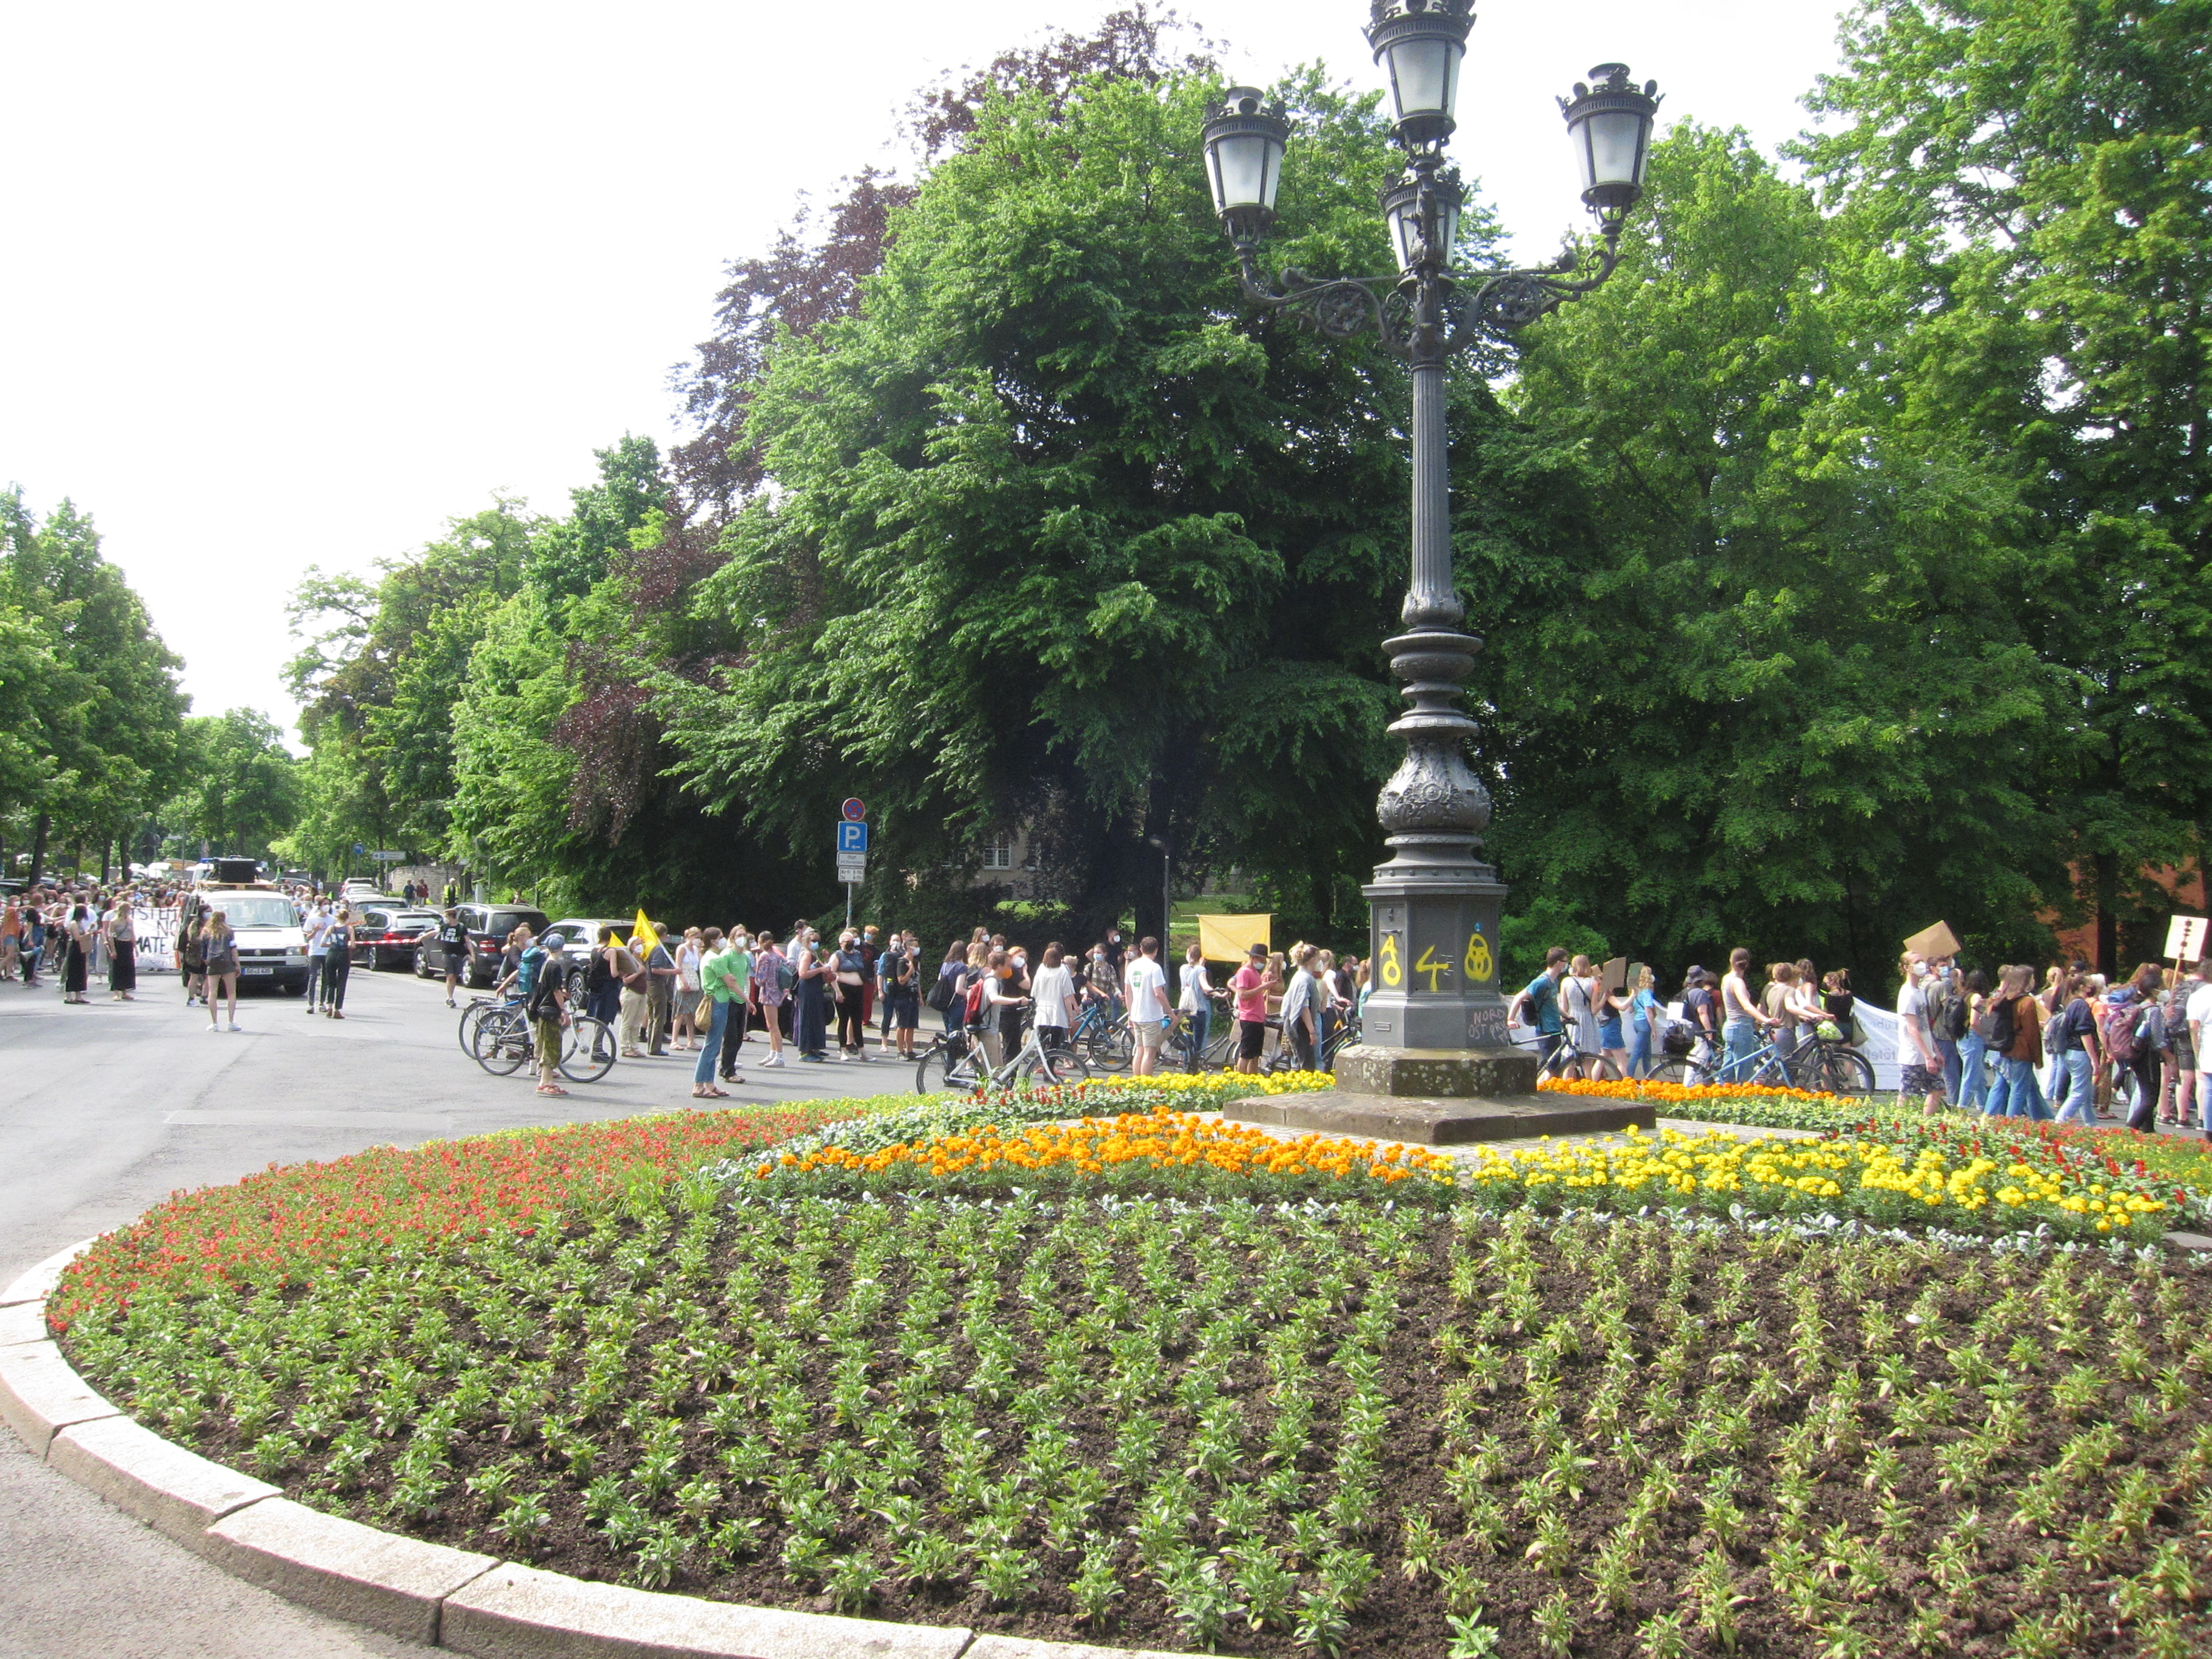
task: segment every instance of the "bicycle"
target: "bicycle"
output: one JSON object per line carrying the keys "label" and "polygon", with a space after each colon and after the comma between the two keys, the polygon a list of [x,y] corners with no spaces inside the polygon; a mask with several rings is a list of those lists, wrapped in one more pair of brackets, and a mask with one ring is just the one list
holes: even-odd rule
{"label": "bicycle", "polygon": [[493,1010],[510,1008],[519,1006],[519,1000],[511,995],[496,999],[486,996],[472,997],[463,1010],[459,1021],[458,1037],[463,1053],[473,1054],[476,1032],[485,1015]]}
{"label": "bicycle", "polygon": [[[1581,1050],[1570,1030],[1558,1032],[1554,1048],[1540,1066],[1539,1077],[1566,1080],[1621,1081],[1625,1076],[1620,1066],[1603,1053]],[[1513,1039],[1516,1047],[1542,1048],[1542,1037],[1532,1041]]]}
{"label": "bicycle", "polygon": [[1655,1064],[1650,1075],[1655,1080],[1692,1086],[1771,1086],[1842,1095],[1870,1094],[1875,1087],[1873,1068],[1863,1054],[1840,1039],[1831,1040],[1814,1034],[1802,1037],[1794,1049],[1785,1055],[1771,1040],[1739,1061],[1728,1060],[1724,1048],[1708,1043],[1709,1056],[1701,1061],[1694,1054],[1667,1056]]}
{"label": "bicycle", "polygon": [[940,1034],[918,1058],[916,1092],[927,1096],[941,1090],[970,1091],[979,1089],[1030,1088],[1073,1082],[1088,1082],[1092,1073],[1080,1053],[1071,1048],[1045,1048],[1039,1035],[1042,1028],[1030,1025],[1020,1050],[995,1069],[989,1066],[979,1034],[965,1030]]}
{"label": "bicycle", "polygon": [[1089,1065],[1101,1070],[1116,1073],[1127,1070],[1133,1060],[1134,1042],[1125,1013],[1104,1000],[1086,1000],[1068,1039],[1070,1048],[1085,1055]]}
{"label": "bicycle", "polygon": [[[472,1054],[481,1066],[491,1075],[507,1076],[535,1060],[535,1036],[532,1023],[520,1003],[492,1006],[480,1016]],[[589,1084],[602,1079],[615,1064],[617,1047],[616,1032],[606,1023],[588,1016],[574,1015],[562,1029],[562,1052],[556,1068],[569,1080]]]}

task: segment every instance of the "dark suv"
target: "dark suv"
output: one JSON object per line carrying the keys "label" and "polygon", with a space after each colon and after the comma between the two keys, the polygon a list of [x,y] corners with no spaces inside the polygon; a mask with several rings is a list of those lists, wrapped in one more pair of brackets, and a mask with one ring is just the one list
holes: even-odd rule
{"label": "dark suv", "polygon": [[[495,983],[502,969],[502,954],[508,937],[518,925],[527,925],[534,935],[547,927],[547,916],[535,908],[519,905],[465,903],[458,907],[459,920],[469,933],[469,961],[461,978],[471,988],[485,988]],[[438,939],[438,931],[434,927],[421,935],[415,946],[414,966],[418,976],[443,979],[447,967]]]}

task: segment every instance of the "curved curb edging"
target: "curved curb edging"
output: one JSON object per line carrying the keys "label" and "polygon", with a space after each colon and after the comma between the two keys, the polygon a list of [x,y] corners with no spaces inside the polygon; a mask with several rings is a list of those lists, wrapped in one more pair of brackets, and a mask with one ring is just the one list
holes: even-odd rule
{"label": "curved curb edging", "polygon": [[32,1454],[118,1509],[232,1574],[313,1610],[417,1642],[488,1659],[1183,1659],[1187,1657],[740,1605],[595,1583],[381,1531],[287,1499],[277,1487],[214,1462],[151,1432],[100,1395],[70,1366],[46,1328],[44,1306],[64,1267],[93,1241],[86,1240],[36,1265],[0,1293],[0,1413]]}

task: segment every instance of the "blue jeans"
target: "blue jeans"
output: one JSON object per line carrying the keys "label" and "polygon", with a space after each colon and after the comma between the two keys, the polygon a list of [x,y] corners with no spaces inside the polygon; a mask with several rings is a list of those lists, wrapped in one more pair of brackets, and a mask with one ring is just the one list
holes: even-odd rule
{"label": "blue jeans", "polygon": [[1720,1072],[1718,1080],[1723,1082],[1740,1082],[1747,1080],[1751,1074],[1750,1058],[1760,1047],[1758,1024],[1747,1017],[1736,1017],[1727,1020],[1723,1034],[1728,1060]]}
{"label": "blue jeans", "polygon": [[2085,1124],[2094,1125],[2094,1070],[2088,1051],[2078,1047],[2067,1049],[2061,1057],[2067,1085],[2064,1101],[2057,1112],[2057,1120],[2063,1122],[2070,1116]]}
{"label": "blue jeans", "polygon": [[2030,1061],[2000,1056],[1998,1062],[1998,1074],[1987,1096],[1986,1114],[1994,1116],[2011,1116],[2045,1121],[2051,1116]]}
{"label": "blue jeans", "polygon": [[1628,1074],[1632,1078],[1641,1078],[1650,1071],[1651,1058],[1651,1031],[1649,1021],[1635,1024],[1629,1050]]}
{"label": "blue jeans", "polygon": [[1956,1045],[1955,1053],[1962,1079],[1951,1095],[1954,1103],[1963,1109],[1972,1110],[1978,1108],[1984,1097],[1987,1083],[1984,1065],[1987,1045],[1983,1039],[1970,1030]]}
{"label": "blue jeans", "polygon": [[713,1083],[724,1036],[729,1023],[731,1003],[716,998],[714,1001],[710,1029],[701,1049],[695,1068],[694,1086],[704,1086]]}
{"label": "blue jeans", "polygon": [[1189,1062],[1194,1069],[1202,1063],[1210,1036],[1211,1006],[1201,1006],[1186,1015],[1187,1029],[1184,1041]]}
{"label": "blue jeans", "polygon": [[1942,1075],[1947,1097],[1954,1102],[1959,1101],[1961,1085],[1961,1053],[1959,1042],[1952,1039],[1938,1037],[1934,1041],[1941,1060]]}

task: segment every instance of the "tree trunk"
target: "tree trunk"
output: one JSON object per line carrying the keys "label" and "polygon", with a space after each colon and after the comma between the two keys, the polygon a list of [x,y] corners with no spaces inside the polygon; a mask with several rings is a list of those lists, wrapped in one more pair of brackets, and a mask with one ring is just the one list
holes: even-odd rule
{"label": "tree trunk", "polygon": [[36,887],[41,880],[51,826],[51,815],[41,811],[36,820],[31,861],[26,885]]}
{"label": "tree trunk", "polygon": [[2110,981],[2116,971],[2117,947],[2118,854],[2112,852],[2100,852],[2094,856],[2096,918],[2095,929],[2095,969]]}

